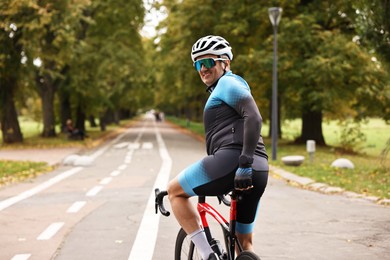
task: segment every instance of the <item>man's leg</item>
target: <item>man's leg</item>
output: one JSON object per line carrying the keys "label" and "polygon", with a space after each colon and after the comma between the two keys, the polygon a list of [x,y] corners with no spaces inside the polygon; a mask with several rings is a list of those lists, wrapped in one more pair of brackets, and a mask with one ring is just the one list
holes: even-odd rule
{"label": "man's leg", "polygon": [[245,250],[252,251],[253,253],[253,246],[252,241],[253,233],[244,234],[236,233],[237,238],[242,246],[244,251]]}
{"label": "man's leg", "polygon": [[[264,192],[265,188],[267,184],[268,176],[268,171],[258,171],[254,170],[253,180],[252,181],[254,188],[249,191],[251,192],[243,193],[242,198],[237,204],[237,219],[236,232],[237,237],[243,247],[243,250],[254,251],[253,244],[253,227],[250,223],[254,224],[254,220],[255,221],[260,199]],[[266,159],[262,159],[264,166],[258,168],[264,168],[268,167]],[[239,223],[248,223],[242,225]],[[237,232],[237,227],[240,229]]]}
{"label": "man's leg", "polygon": [[198,213],[196,212],[195,208],[191,203],[187,194],[183,190],[179,183],[177,178],[175,178],[169,183],[168,190],[168,195],[173,213],[181,226],[187,234],[191,234],[193,232],[197,230],[201,227]]}
{"label": "man's leg", "polygon": [[210,255],[213,251],[207,240],[207,238],[200,223],[199,215],[192,204],[187,194],[183,190],[179,183],[177,177],[169,183],[168,190],[168,195],[171,205],[172,210],[176,218],[181,226],[184,230],[189,236],[201,254],[203,259],[208,259]]}

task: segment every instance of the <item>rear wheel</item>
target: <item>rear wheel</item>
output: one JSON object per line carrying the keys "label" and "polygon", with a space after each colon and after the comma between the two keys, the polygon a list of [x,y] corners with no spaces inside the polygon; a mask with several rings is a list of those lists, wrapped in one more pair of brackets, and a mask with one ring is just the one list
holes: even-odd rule
{"label": "rear wheel", "polygon": [[260,260],[260,258],[254,253],[250,251],[245,251],[241,252],[237,257],[236,260]]}

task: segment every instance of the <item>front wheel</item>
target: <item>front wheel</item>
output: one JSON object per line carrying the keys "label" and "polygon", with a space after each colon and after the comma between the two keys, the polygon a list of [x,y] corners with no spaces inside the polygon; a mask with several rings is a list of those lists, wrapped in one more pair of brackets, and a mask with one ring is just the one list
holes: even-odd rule
{"label": "front wheel", "polygon": [[244,251],[240,253],[239,254],[236,259],[237,260],[260,260],[260,258],[254,253],[250,251]]}
{"label": "front wheel", "polygon": [[191,260],[201,260],[201,256],[200,255],[197,251],[195,247],[195,246],[191,240],[187,235],[185,231],[181,228],[178,233],[176,240],[175,249],[175,260],[186,260],[184,259]]}

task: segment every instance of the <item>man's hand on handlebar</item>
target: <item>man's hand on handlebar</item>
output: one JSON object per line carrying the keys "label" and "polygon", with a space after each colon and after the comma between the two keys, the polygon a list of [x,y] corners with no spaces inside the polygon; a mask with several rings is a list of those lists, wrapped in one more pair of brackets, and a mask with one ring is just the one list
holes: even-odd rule
{"label": "man's hand on handlebar", "polygon": [[234,184],[235,189],[238,190],[242,191],[251,189],[252,187],[253,189],[252,180],[252,169],[251,167],[245,168],[240,168],[242,167],[238,168],[235,175]]}

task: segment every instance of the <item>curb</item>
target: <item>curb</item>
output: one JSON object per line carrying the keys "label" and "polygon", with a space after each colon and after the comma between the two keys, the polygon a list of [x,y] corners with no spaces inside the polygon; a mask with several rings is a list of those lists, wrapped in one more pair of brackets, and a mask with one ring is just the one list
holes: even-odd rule
{"label": "curb", "polygon": [[286,180],[290,184],[294,186],[298,186],[302,188],[327,194],[338,194],[343,195],[349,198],[358,199],[363,199],[374,203],[380,205],[386,206],[390,206],[390,199],[382,199],[378,197],[372,196],[368,196],[345,190],[339,187],[330,186],[324,183],[320,183],[313,180],[309,178],[305,177],[298,176],[292,173],[271,165],[269,165],[270,172],[282,179]]}

